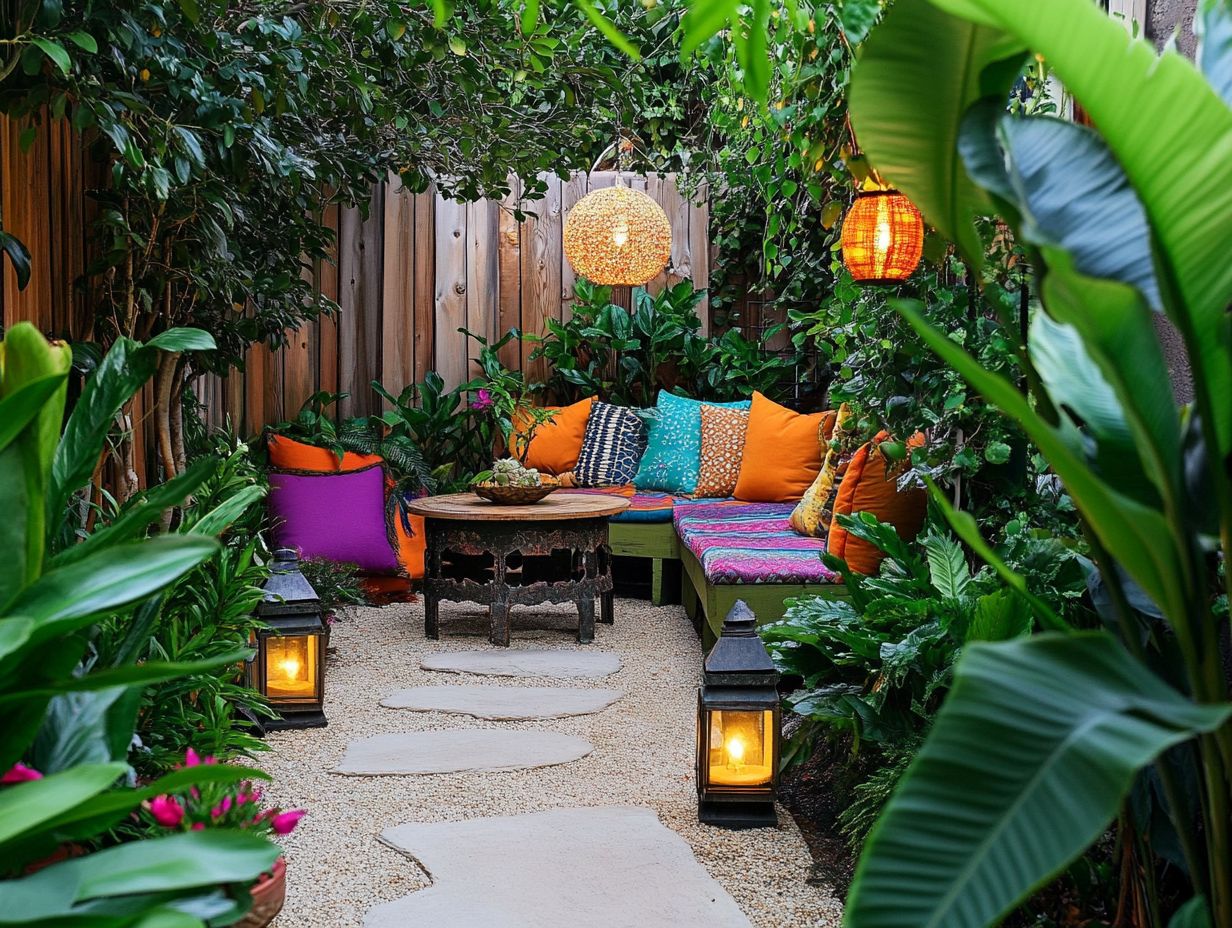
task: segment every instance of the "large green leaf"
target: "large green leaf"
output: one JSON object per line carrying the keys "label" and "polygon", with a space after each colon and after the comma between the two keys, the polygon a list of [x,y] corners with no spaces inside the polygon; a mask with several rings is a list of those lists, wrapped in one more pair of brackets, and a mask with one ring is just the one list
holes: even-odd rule
{"label": "large green leaf", "polygon": [[1200,39],[1197,60],[1200,68],[1209,83],[1228,105],[1232,107],[1232,7],[1227,0],[1200,0],[1194,19],[1194,30]]}
{"label": "large green leaf", "polygon": [[1158,56],[1152,44],[1132,37],[1097,5],[1069,0],[1035,0],[1031,3],[1006,3],[1001,0],[934,0],[938,6],[1010,34],[1033,51],[1043,55],[1070,92],[1082,104],[1124,170],[1144,206],[1154,234],[1161,287],[1167,311],[1187,338],[1204,415],[1209,415],[1221,458],[1232,451],[1232,321],[1226,309],[1232,301],[1232,263],[1226,259],[1232,244],[1232,156],[1232,111],[1188,60],[1172,50]]}
{"label": "large green leaf", "polygon": [[930,535],[921,542],[927,557],[932,585],[942,597],[953,600],[961,599],[965,594],[970,581],[970,573],[962,547],[949,537],[937,535]]}
{"label": "large green leaf", "polygon": [[1008,155],[1009,176],[1022,220],[1020,230],[1026,240],[1038,246],[1055,245],[1072,254],[1075,269],[1086,276],[1121,281],[1137,288],[1154,310],[1162,308],[1158,282],[1155,277],[1149,227],[1144,209],[1124,172],[1098,133],[1070,121],[1051,117],[1016,118],[1006,115],[999,120],[998,135]]}
{"label": "large green leaf", "polygon": [[112,687],[139,684],[143,686],[174,679],[232,664],[240,664],[252,657],[253,649],[246,648],[230,651],[194,661],[173,662],[147,661],[137,664],[120,666],[56,680],[7,693],[0,693],[0,710],[12,703],[35,697],[52,698],[64,693],[93,692]]}
{"label": "large green leaf", "polygon": [[136,687],[117,686],[91,691],[60,694],[51,700],[41,727],[28,753],[30,764],[46,774],[67,770],[79,765],[125,761],[132,737],[143,690]]}
{"label": "large green leaf", "polygon": [[968,174],[957,151],[958,130],[969,107],[978,100],[1001,92],[1020,68],[1022,43],[1008,42],[1003,32],[977,25],[946,13],[926,0],[897,0],[867,39],[853,74],[849,96],[849,111],[858,141],[885,180],[905,193],[919,207],[928,221],[958,246],[964,257],[976,267],[983,263],[983,249],[973,222],[976,215],[989,211],[989,200]]}
{"label": "large green leaf", "polygon": [[117,414],[124,405],[156,371],[160,351],[206,350],[214,347],[213,337],[199,329],[179,328],[160,333],[146,346],[127,338],[118,338],[86,384],[65,427],[63,437],[56,451],[47,503],[51,518],[57,518],[71,494],[89,480]]}
{"label": "large green leaf", "polygon": [[215,540],[198,536],[164,536],[123,545],[101,551],[77,562],[48,572],[21,593],[11,610],[34,620],[39,625],[32,637],[42,640],[81,625],[91,617],[142,599],[169,584],[189,570],[213,556],[220,548]]}
{"label": "large green leaf", "polygon": [[216,536],[223,532],[252,506],[265,496],[266,491],[263,486],[253,485],[242,489],[230,496],[215,508],[204,514],[189,526],[186,531],[194,535]]}
{"label": "large green leaf", "polygon": [[28,383],[0,400],[0,451],[4,450],[36,416],[57,391],[66,383],[67,374],[57,373]]}
{"label": "large green leaf", "polygon": [[83,765],[38,779],[5,787],[0,793],[0,843],[9,841],[64,813],[107,789],[126,771],[128,765],[121,763]]}
{"label": "large green leaf", "polygon": [[1048,460],[1106,548],[1169,614],[1182,615],[1186,600],[1181,559],[1171,535],[1170,526],[1160,513],[1116,491],[1091,470],[1074,436],[1046,422],[1013,383],[989,371],[943,333],[933,328],[922,316],[918,302],[894,301],[895,308],[906,318],[924,341],[988,400],[1020,424]]}
{"label": "large green leaf", "polygon": [[846,922],[852,928],[981,928],[995,924],[1032,890],[1047,881],[1098,837],[1115,815],[1138,770],[1169,747],[1220,726],[1232,713],[1232,706],[1196,705],[1165,685],[1106,633],[1080,633],[1068,635],[1045,634],[1010,642],[968,645],[955,669],[955,682],[926,742],[867,841],[848,899]]}
{"label": "large green leaf", "polygon": [[[1062,322],[1070,324],[1083,336],[1083,346],[1113,391],[1122,416],[1130,431],[1133,453],[1160,494],[1175,505],[1182,481],[1181,425],[1165,359],[1148,309],[1139,291],[1114,281],[1092,279],[1076,272],[1066,254],[1045,247],[1044,252],[1048,267],[1041,288],[1050,313]],[[1117,466],[1105,456],[1106,472],[1112,472]]]}
{"label": "large green leaf", "polygon": [[1,884],[6,904],[0,916],[0,924],[61,917],[69,913],[74,905],[85,900],[181,890],[230,883],[250,883],[271,867],[281,851],[272,842],[248,833],[225,830],[208,830],[122,844],[59,864],[22,879]]}
{"label": "large green leaf", "polygon": [[109,790],[77,804],[64,812],[41,822],[37,827],[16,841],[0,844],[4,859],[20,864],[45,856],[45,848],[66,842],[89,839],[118,824],[143,802],[163,794],[182,792],[190,787],[213,783],[229,784],[257,780],[268,780],[269,776],[256,769],[222,764],[204,764],[178,769],[141,788],[118,788]]}
{"label": "large green leaf", "polygon": [[47,522],[45,503],[49,468],[57,445],[64,408],[68,372],[71,365],[71,350],[63,343],[49,343],[33,324],[22,322],[11,326],[0,343],[0,400],[6,403],[5,412],[22,419],[22,406],[28,406],[33,396],[25,391],[32,387],[37,395],[50,377],[59,381],[15,437],[8,440],[0,451],[0,553],[0,615],[22,587],[36,579],[42,569],[46,546]]}
{"label": "large green leaf", "polygon": [[97,551],[138,537],[169,508],[184,502],[218,467],[218,458],[206,456],[172,479],[155,486],[129,501],[110,524],[98,527],[83,541],[60,552],[51,559],[51,566],[59,567],[81,560]]}

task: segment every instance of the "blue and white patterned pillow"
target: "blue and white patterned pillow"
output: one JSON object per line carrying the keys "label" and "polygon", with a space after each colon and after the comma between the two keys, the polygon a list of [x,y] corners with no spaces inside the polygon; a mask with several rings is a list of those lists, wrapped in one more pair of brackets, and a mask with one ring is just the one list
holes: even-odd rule
{"label": "blue and white patterned pillow", "polygon": [[[658,490],[680,495],[692,495],[696,491],[700,468],[701,446],[701,401],[678,396],[662,389],[659,394],[654,417],[649,420],[648,445],[633,483],[639,490]],[[742,401],[705,404],[723,407],[748,410],[752,401]]]}
{"label": "blue and white patterned pillow", "polygon": [[646,429],[637,413],[631,409],[602,402],[595,402],[592,407],[574,473],[577,484],[582,487],[618,486],[629,484],[637,472],[639,463],[646,446]]}

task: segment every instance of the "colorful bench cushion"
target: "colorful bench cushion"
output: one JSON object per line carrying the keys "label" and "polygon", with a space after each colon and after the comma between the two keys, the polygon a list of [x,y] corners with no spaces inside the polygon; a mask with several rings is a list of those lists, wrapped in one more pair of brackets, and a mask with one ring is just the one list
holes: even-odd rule
{"label": "colorful bench cushion", "polygon": [[566,493],[579,493],[618,496],[630,500],[630,505],[624,512],[612,518],[612,522],[663,523],[671,521],[675,498],[670,494],[659,492],[643,492],[637,490],[631,485],[590,488],[574,488],[558,491]]}
{"label": "colorful bench cushion", "polygon": [[805,584],[837,583],[838,577],[820,561],[825,547],[824,539],[800,536],[790,526],[791,504],[769,503],[746,503],[738,501],[682,501],[675,506],[674,524],[683,545],[699,560],[708,583],[719,584],[792,583]]}

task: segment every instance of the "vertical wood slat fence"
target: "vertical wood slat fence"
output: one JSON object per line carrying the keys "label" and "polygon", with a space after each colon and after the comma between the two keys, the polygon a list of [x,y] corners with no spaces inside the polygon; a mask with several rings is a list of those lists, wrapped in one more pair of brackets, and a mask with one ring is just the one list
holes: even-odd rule
{"label": "vertical wood slat fence", "polygon": [[[351,393],[338,410],[342,416],[375,412],[379,401],[368,385],[375,378],[395,393],[436,369],[451,387],[474,375],[474,344],[456,330],[463,327],[492,340],[514,326],[525,333],[542,333],[546,319],[569,319],[575,278],[561,246],[564,216],[588,191],[615,184],[615,172],[593,172],[564,179],[546,176],[547,196],[523,204],[528,216],[521,224],[513,218],[519,187],[504,200],[461,204],[433,193],[409,194],[394,176],[374,189],[367,218],[357,209],[332,207],[324,218],[337,234],[336,260],[318,262],[312,273],[317,287],[342,307],[337,319],[323,319],[288,334],[288,346],[275,352],[259,346],[249,350],[245,370],[197,379],[195,389],[211,425],[230,424],[242,434],[253,434],[267,424],[292,416],[307,397],[317,390]],[[11,263],[0,260],[0,314],[5,328],[26,319],[50,336],[73,340],[90,339],[97,294],[80,285],[91,257],[88,232],[99,211],[87,192],[107,186],[107,163],[93,158],[66,121],[43,116],[28,150],[21,150],[20,134],[33,123],[0,117],[0,211],[4,229],[24,241],[33,256],[29,286],[19,291]],[[624,177],[663,206],[674,231],[671,259],[666,271],[646,286],[653,293],[684,278],[706,288],[710,274],[709,211],[704,190],[692,204],[680,194],[674,174]],[[530,362],[532,342],[507,345],[501,360],[536,381],[547,375],[542,361]],[[137,400],[132,423],[138,447],[148,447],[145,420],[154,398],[148,388]],[[630,288],[617,288],[614,302],[630,306]],[[708,305],[699,307],[705,328],[710,325]],[[138,455],[138,475],[144,483],[144,455]]]}
{"label": "vertical wood slat fence", "polygon": [[[457,202],[430,191],[412,195],[394,177],[374,190],[366,220],[356,208],[333,208],[324,220],[337,231],[337,260],[319,263],[314,272],[316,286],[341,306],[337,319],[322,319],[288,335],[289,345],[275,353],[262,346],[251,348],[244,371],[221,378],[210,376],[197,380],[196,391],[211,424],[230,423],[248,435],[269,423],[293,416],[305,399],[318,390],[351,394],[338,405],[341,416],[364,415],[379,410],[379,399],[368,386],[374,378],[395,394],[435,369],[452,388],[478,373],[473,358],[478,347],[458,330],[464,328],[492,341],[511,328],[537,335],[549,319],[569,319],[575,278],[562,249],[563,218],[586,191],[614,184],[615,172],[594,172],[563,180],[549,175],[546,197],[523,204],[528,217],[519,224],[513,216],[518,187],[503,201]],[[688,202],[678,190],[674,174],[625,178],[663,205],[673,229],[672,258],[664,272],[645,287],[653,294],[685,278],[704,289],[709,278],[708,204]],[[507,345],[500,356],[507,367],[523,370],[532,382],[547,374],[542,361],[529,359],[535,344],[527,339]],[[630,288],[619,288],[613,298],[627,307],[631,299]],[[709,326],[708,305],[699,308],[705,328]]]}

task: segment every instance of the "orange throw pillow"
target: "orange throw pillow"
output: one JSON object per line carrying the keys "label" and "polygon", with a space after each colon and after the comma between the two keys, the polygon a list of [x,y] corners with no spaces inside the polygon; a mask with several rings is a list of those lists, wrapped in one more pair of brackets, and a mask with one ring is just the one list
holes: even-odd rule
{"label": "orange throw pillow", "polygon": [[364,469],[383,463],[383,459],[378,455],[374,455],[345,452],[341,461],[334,452],[272,433],[266,436],[270,463],[274,470],[312,474],[321,473],[345,473]]}
{"label": "orange throw pillow", "polygon": [[759,393],[754,393],[750,409],[743,456],[734,495],[737,499],[755,502],[798,502],[819,474],[835,419],[834,411],[812,414],[801,414],[776,403]]}
{"label": "orange throw pillow", "polygon": [[[896,462],[889,466],[879,447],[880,443],[890,439],[889,432],[882,431],[872,441],[861,446],[852,459],[842,480],[834,505],[834,518],[830,526],[827,541],[827,552],[846,561],[853,572],[866,575],[876,574],[884,555],[880,549],[852,535],[839,524],[837,516],[870,512],[881,522],[893,525],[901,538],[907,541],[913,540],[922,526],[926,514],[927,496],[925,489],[912,487],[899,492],[896,482],[907,466],[905,462]],[[918,433],[906,442],[908,451],[924,445],[924,436]]]}
{"label": "orange throw pillow", "polygon": [[[587,423],[595,398],[591,397],[566,407],[545,407],[557,411],[553,419],[536,430],[532,438],[526,455],[525,466],[546,473],[557,475],[572,471],[576,465],[582,445]],[[528,423],[524,416],[517,424],[515,435],[511,439],[510,454],[517,457],[514,447],[518,444],[518,436],[523,434]]]}

